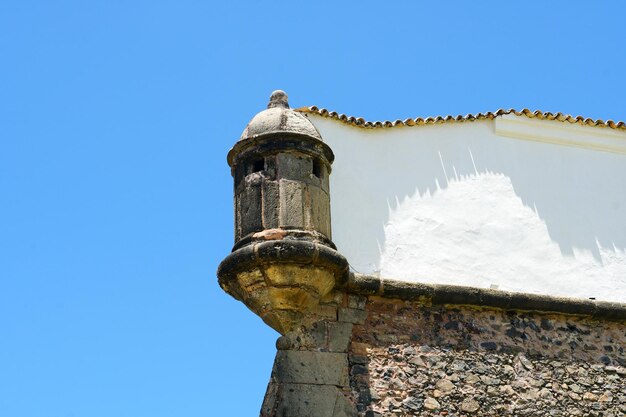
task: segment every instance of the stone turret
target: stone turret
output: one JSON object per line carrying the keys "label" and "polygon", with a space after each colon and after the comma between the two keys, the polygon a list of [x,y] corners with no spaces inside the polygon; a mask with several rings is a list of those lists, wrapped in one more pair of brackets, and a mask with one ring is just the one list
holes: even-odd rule
{"label": "stone turret", "polygon": [[342,285],[347,278],[348,264],[345,258],[337,252],[331,238],[329,177],[334,156],[329,146],[324,143],[318,131],[305,116],[290,109],[286,94],[279,90],[272,94],[267,109],[257,114],[249,123],[238,141],[229,152],[227,158],[234,181],[235,207],[235,243],[232,253],[225,258],[218,268],[219,283],[224,290],[243,303],[277,331],[284,334],[300,324],[307,313],[316,308],[321,300],[336,287]]}

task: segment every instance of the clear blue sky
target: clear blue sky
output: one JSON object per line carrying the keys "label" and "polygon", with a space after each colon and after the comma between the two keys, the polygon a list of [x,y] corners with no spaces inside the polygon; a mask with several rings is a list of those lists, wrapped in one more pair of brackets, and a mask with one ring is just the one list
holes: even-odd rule
{"label": "clear blue sky", "polygon": [[287,90],[292,106],[317,105],[369,119],[391,119],[442,114],[472,113],[505,107],[528,108],[618,120],[626,120],[626,60],[625,3],[621,1],[453,2],[330,2],[90,1],[4,1],[0,6],[0,411],[0,417],[74,417],[257,416],[271,370],[277,334],[218,288],[215,270],[232,245],[232,181],[224,157],[251,117],[264,108],[272,89]]}

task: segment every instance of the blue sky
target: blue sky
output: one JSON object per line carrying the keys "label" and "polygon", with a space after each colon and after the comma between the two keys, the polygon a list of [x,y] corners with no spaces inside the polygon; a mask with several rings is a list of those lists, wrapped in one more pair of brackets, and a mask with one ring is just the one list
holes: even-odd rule
{"label": "blue sky", "polygon": [[264,108],[272,89],[286,89],[292,106],[316,105],[372,120],[478,112],[511,107],[577,114],[595,118],[626,120],[626,41],[623,2],[422,2],[226,2],[192,1],[25,1],[0,2],[0,295],[0,416],[24,417],[257,416],[272,367],[276,334],[243,306],[218,289],[215,268],[232,247],[232,180],[224,157],[251,117]]}

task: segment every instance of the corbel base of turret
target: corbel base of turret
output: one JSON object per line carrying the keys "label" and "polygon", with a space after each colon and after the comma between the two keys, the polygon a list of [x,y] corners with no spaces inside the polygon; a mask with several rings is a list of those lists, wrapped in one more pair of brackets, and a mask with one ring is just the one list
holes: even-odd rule
{"label": "corbel base of turret", "polygon": [[217,269],[220,286],[228,293],[245,304],[249,309],[262,318],[265,323],[283,335],[314,319],[315,312],[320,303],[336,289],[345,285],[348,275],[348,261],[335,250],[322,244],[301,240],[272,240],[274,241],[254,242],[236,250],[226,257]]}

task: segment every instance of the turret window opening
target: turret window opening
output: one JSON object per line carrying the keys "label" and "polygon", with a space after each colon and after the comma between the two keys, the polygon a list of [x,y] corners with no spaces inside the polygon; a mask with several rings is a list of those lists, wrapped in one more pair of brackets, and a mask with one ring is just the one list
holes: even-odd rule
{"label": "turret window opening", "polygon": [[322,177],[322,165],[320,162],[320,161],[314,159],[313,162],[312,167],[313,175],[321,179]]}
{"label": "turret window opening", "polygon": [[265,160],[262,158],[257,159],[253,160],[250,169],[250,173],[254,173],[263,171],[265,168]]}

